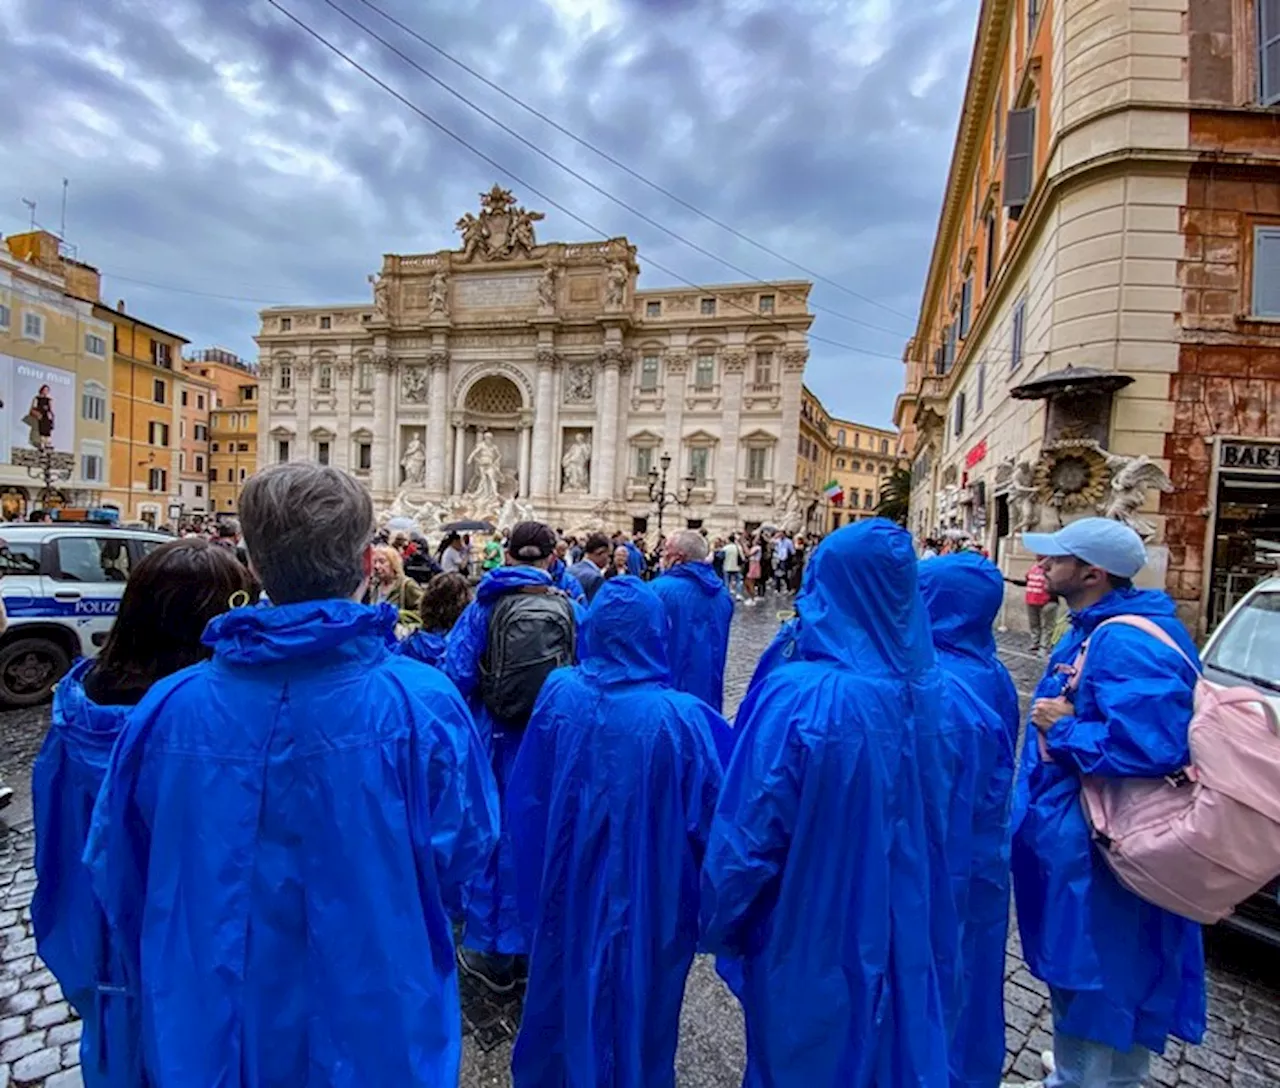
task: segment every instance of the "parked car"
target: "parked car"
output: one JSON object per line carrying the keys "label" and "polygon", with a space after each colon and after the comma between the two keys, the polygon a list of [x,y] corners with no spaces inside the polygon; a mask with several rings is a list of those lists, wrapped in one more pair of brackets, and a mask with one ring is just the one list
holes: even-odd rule
{"label": "parked car", "polygon": [[[1225,686],[1250,686],[1259,690],[1280,713],[1280,576],[1262,581],[1240,600],[1210,637],[1202,653],[1206,679]],[[1222,924],[1280,948],[1280,878],[1237,907],[1235,913]]]}
{"label": "parked car", "polygon": [[119,528],[102,524],[54,524],[14,524],[0,528],[3,541],[0,551],[0,596],[9,624],[0,637],[0,704],[12,707],[32,706],[48,698],[53,688],[78,656],[95,656],[110,630],[131,569],[145,554],[172,538],[159,533]]}

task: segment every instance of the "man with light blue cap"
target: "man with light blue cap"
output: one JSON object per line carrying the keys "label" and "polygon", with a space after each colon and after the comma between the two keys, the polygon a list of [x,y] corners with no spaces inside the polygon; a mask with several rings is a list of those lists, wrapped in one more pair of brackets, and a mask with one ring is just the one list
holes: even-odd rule
{"label": "man with light blue cap", "polygon": [[[1049,534],[1023,534],[1023,549],[1040,557],[1050,592],[1064,599],[1071,613],[1068,629],[1053,651],[1032,703],[1030,737],[1024,745],[1014,801],[1012,863],[1018,920],[1027,964],[1051,989],[1054,1023],[1054,1057],[1045,1088],[1139,1088],[1148,1070],[1151,1052],[1162,1052],[1170,1035],[1198,1044],[1205,1028],[1205,973],[1200,925],[1146,902],[1121,886],[1093,845],[1080,800],[1081,776],[1158,778],[1177,773],[1189,763],[1188,732],[1197,670],[1166,645],[1133,626],[1105,621],[1137,615],[1158,624],[1194,662],[1197,653],[1166,592],[1133,588],[1132,580],[1146,564],[1146,548],[1136,532],[1115,520],[1085,517]],[[1070,668],[1088,640],[1088,665],[1069,687]]]}

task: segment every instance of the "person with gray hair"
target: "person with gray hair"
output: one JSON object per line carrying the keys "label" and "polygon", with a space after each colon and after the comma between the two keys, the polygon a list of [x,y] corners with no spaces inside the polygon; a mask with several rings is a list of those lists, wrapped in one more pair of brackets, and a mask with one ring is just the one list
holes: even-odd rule
{"label": "person with gray hair", "polygon": [[240,508],[251,564],[274,604],[235,608],[210,622],[203,637],[214,656],[155,684],[137,707],[119,739],[96,806],[86,856],[133,1001],[140,1003],[146,1081],[155,1084],[216,1084],[233,1068],[239,1081],[266,1084],[454,1084],[460,1071],[460,1009],[449,910],[460,910],[463,887],[484,867],[498,838],[495,783],[468,707],[440,671],[393,652],[396,609],[359,603],[371,574],[374,519],[369,493],[352,477],[334,468],[295,462],[270,467],[247,481]]}
{"label": "person with gray hair", "polygon": [[673,685],[676,689],[696,695],[718,712],[722,711],[725,663],[728,649],[729,629],[734,609],[732,597],[708,560],[709,551],[706,539],[695,530],[682,530],[667,538],[662,559],[665,572],[651,584],[662,602],[668,621],[667,650]]}

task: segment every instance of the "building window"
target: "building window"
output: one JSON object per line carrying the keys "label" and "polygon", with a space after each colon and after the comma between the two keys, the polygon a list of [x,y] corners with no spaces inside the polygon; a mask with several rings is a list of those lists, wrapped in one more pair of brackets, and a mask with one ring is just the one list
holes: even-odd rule
{"label": "building window", "polygon": [[195,498],[204,498],[204,484],[195,484],[193,489]]}
{"label": "building window", "polygon": [[754,383],[757,388],[767,388],[772,385],[773,365],[773,352],[769,350],[756,351]]}
{"label": "building window", "polygon": [[290,457],[290,443],[285,438],[277,441],[277,462],[281,463],[288,462]]}
{"label": "building window", "polygon": [[162,492],[167,490],[167,471],[162,468],[151,468],[149,472],[148,485],[148,489],[153,492],[159,491]]}
{"label": "building window", "polygon": [[713,390],[715,382],[715,360],[713,354],[699,354],[696,358],[694,381],[695,389],[703,391]]}
{"label": "building window", "polygon": [[973,278],[969,275],[962,286],[959,317],[958,336],[961,340],[967,338],[970,330],[971,312],[972,308]]}
{"label": "building window", "polygon": [[205,458],[203,454],[196,454],[194,457],[194,470],[201,473],[205,472]]}
{"label": "building window", "polygon": [[1257,317],[1280,318],[1280,227],[1258,227],[1254,230],[1252,315]]}
{"label": "building window", "polygon": [[357,387],[360,392],[370,392],[373,388],[373,370],[371,362],[364,360],[358,364],[357,379]]}
{"label": "building window", "polygon": [[764,483],[767,477],[768,463],[768,449],[764,447],[748,447],[747,452],[746,472],[748,484],[760,485]]}
{"label": "building window", "polygon": [[105,357],[106,351],[106,342],[104,338],[95,334],[89,333],[85,335],[85,349],[86,353],[99,357]]}
{"label": "building window", "polygon": [[250,429],[250,417],[248,413],[242,413],[240,416],[240,423],[241,429]]}
{"label": "building window", "polygon": [[220,448],[220,443],[216,441],[211,443],[210,450],[211,448],[211,452],[215,453],[219,452]]}
{"label": "building window", "polygon": [[943,329],[943,343],[942,348],[941,371],[944,375],[949,372],[954,362],[956,345],[956,328],[955,324],[950,324]]}
{"label": "building window", "polygon": [[9,306],[4,304],[0,304],[0,329],[9,329],[11,321],[11,312]]}
{"label": "building window", "polygon": [[153,400],[155,403],[162,404],[166,403],[166,383],[161,379],[154,379],[153,388]]}
{"label": "building window", "polygon": [[1011,371],[1018,369],[1022,363],[1024,350],[1026,301],[1025,296],[1020,298],[1015,304],[1012,316],[1011,351]]}
{"label": "building window", "polygon": [[873,509],[875,504],[873,491],[864,491],[863,496],[863,507],[868,510]]}
{"label": "building window", "polygon": [[291,331],[292,327],[292,317],[280,317],[280,330],[283,332]]}
{"label": "building window", "polygon": [[659,370],[659,357],[655,354],[646,354],[642,358],[640,377],[640,389],[644,392],[653,392],[657,390]]}
{"label": "building window", "polygon": [[209,434],[208,427],[204,424],[198,423],[194,425],[194,439],[197,441],[207,441]]}
{"label": "building window", "polygon": [[318,463],[323,466],[328,466],[330,463],[330,443],[327,441],[321,441],[317,443],[317,453],[316,458]]}
{"label": "building window", "polygon": [[965,423],[965,407],[966,395],[962,390],[957,396],[954,407],[954,433],[957,438],[963,435]]}
{"label": "building window", "polygon": [[290,391],[292,388],[292,367],[287,364],[282,364],[279,369],[278,380],[278,388],[282,391]]}
{"label": "building window", "polygon": [[1280,5],[1273,0],[1259,0],[1258,7],[1259,20],[1258,65],[1260,80],[1260,100],[1263,105],[1272,105],[1280,103]]}
{"label": "building window", "polygon": [[85,385],[82,395],[82,417],[88,421],[103,422],[106,417],[106,393],[105,388],[95,383],[90,382]]}
{"label": "building window", "polygon": [[186,407],[188,406],[188,391],[184,388],[180,393],[180,400],[181,406]]}
{"label": "building window", "polygon": [[24,311],[22,334],[23,338],[39,342],[43,342],[44,334],[44,319],[42,315],[35,313]]}
{"label": "building window", "polygon": [[705,485],[708,476],[709,449],[705,447],[695,447],[690,450],[690,474],[697,485]]}
{"label": "building window", "polygon": [[317,385],[320,392],[326,393],[331,391],[332,387],[332,366],[328,364],[322,364],[319,368]]}
{"label": "building window", "polygon": [[169,424],[152,421],[149,424],[149,440],[150,444],[168,447],[169,443]]}
{"label": "building window", "polygon": [[1036,129],[1036,109],[1034,104],[1027,108],[1008,111],[1007,140],[1002,198],[1004,206],[1009,207],[1011,216],[1015,218],[1019,216],[1033,189]]}
{"label": "building window", "polygon": [[86,481],[100,482],[103,478],[103,456],[99,453],[90,453],[86,452],[81,454],[81,476]]}
{"label": "building window", "polygon": [[997,225],[996,214],[993,209],[985,218],[985,245],[984,286],[989,286],[993,279],[998,255],[997,244]]}
{"label": "building window", "polygon": [[322,330],[330,330],[332,326],[332,320],[330,316],[321,316],[319,319],[319,328]]}
{"label": "building window", "polygon": [[363,471],[370,471],[372,466],[372,445],[368,442],[360,442],[357,448],[357,468]]}
{"label": "building window", "polygon": [[209,471],[209,480],[212,484],[218,482],[218,469],[215,467],[211,467]]}
{"label": "building window", "polygon": [[847,467],[845,458],[837,458],[836,464],[838,469],[844,469]]}
{"label": "building window", "polygon": [[772,314],[775,310],[775,296],[772,294],[764,294],[759,297],[759,312],[763,314]]}
{"label": "building window", "polygon": [[700,305],[700,313],[704,316],[714,316],[717,311],[716,298],[702,298]]}
{"label": "building window", "polygon": [[646,304],[646,316],[649,318],[657,318],[661,316],[661,301],[648,301]]}
{"label": "building window", "polygon": [[157,341],[152,340],[152,360],[155,365],[161,366],[167,368],[171,368],[172,364],[171,350],[170,345]]}
{"label": "building window", "polygon": [[239,482],[243,483],[247,477],[247,472],[246,468],[242,467],[238,470],[239,475],[238,476]]}
{"label": "building window", "polygon": [[635,476],[641,478],[647,477],[653,466],[653,446],[640,446],[635,449]]}
{"label": "building window", "polygon": [[1028,0],[1027,7],[1027,20],[1028,42],[1029,45],[1034,39],[1039,12],[1039,0]]}
{"label": "building window", "polygon": [[242,402],[250,402],[256,400],[256,387],[252,386],[242,386],[240,389]]}
{"label": "building window", "polygon": [[889,452],[889,443],[888,439],[881,439],[880,444],[880,453],[886,456]]}
{"label": "building window", "polygon": [[223,417],[222,421],[225,428],[228,429],[234,430],[238,429],[238,418],[234,412]]}
{"label": "building window", "polygon": [[186,472],[186,458],[185,451],[179,450],[179,472]]}
{"label": "building window", "polygon": [[237,451],[243,453],[249,451],[249,444],[246,442],[238,442],[237,445]]}
{"label": "building window", "polygon": [[[985,401],[986,367],[986,361],[983,357],[978,366],[975,405],[975,416],[980,418],[984,411]],[[886,448],[881,452],[887,452]]]}
{"label": "building window", "polygon": [[205,404],[205,398],[204,394],[197,394],[197,410],[204,410],[206,405]]}

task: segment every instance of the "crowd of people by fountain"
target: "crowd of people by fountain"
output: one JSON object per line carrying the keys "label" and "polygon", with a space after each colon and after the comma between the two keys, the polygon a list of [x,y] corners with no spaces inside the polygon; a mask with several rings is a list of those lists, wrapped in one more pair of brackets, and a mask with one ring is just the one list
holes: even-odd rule
{"label": "crowd of people by fountain", "polygon": [[[34,769],[38,885],[31,910],[40,954],[83,1019],[81,1063],[86,1086],[453,1085],[460,1068],[459,969],[496,993],[526,988],[511,1072],[518,1088],[572,1085],[672,1088],[683,987],[696,952],[707,951],[746,1016],[747,1085],[805,1088],[995,1088],[1005,1056],[1003,989],[1011,881],[1028,965],[1053,991],[1055,1088],[1135,1088],[1170,1035],[1196,1043],[1205,1029],[1205,978],[1199,926],[1133,895],[1098,860],[1080,809],[1080,775],[1164,775],[1186,764],[1196,653],[1165,594],[1133,588],[1146,551],[1131,528],[1095,517],[1032,540],[1049,586],[1073,615],[1033,701],[1020,758],[1018,698],[991,634],[1005,591],[997,568],[972,551],[918,562],[909,533],[879,518],[841,529],[817,544],[786,533],[676,531],[648,549],[635,533],[568,538],[533,520],[491,540],[378,538],[369,492],[341,470],[295,461],[255,474],[242,493],[243,540],[175,539],[139,561],[100,657],[79,662],[57,690],[51,730]],[[796,588],[793,612],[763,656],[732,724],[723,716],[725,667],[735,606]],[[1126,626],[1103,623],[1130,613],[1149,617],[1178,648]],[[1062,671],[1095,635],[1089,669],[1067,689]],[[408,573],[416,561],[434,565],[423,583]]]}

